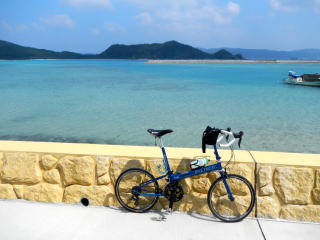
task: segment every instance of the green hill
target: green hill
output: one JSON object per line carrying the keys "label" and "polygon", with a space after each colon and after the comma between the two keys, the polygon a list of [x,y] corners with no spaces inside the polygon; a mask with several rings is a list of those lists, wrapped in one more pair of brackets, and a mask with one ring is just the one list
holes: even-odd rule
{"label": "green hill", "polygon": [[181,59],[239,59],[239,57],[235,56],[228,52],[224,50],[219,51],[215,54],[206,53],[200,50],[184,44],[174,41],[170,41],[161,44],[157,43],[151,44],[146,44],[128,45],[116,44],[111,46],[105,51],[98,55],[100,58],[117,59],[176,59],[174,60]]}
{"label": "green hill", "polygon": [[62,52],[58,52],[47,50],[21,46],[16,44],[1,40],[0,41],[0,59],[6,59],[10,60],[17,59],[72,59],[85,58],[85,55],[80,54],[71,52],[64,51]]}
{"label": "green hill", "polygon": [[59,52],[22,46],[5,41],[0,40],[0,59],[14,60],[25,59],[90,59],[94,58],[105,59],[175,59],[173,60],[182,59],[243,59],[241,55],[233,55],[225,50],[221,50],[213,54],[207,53],[188,45],[182,44],[175,41],[171,41],[163,43],[128,45],[114,44],[100,54],[81,54],[67,51]]}
{"label": "green hill", "polygon": [[234,55],[227,51],[228,50],[221,49],[223,50],[220,50],[215,53],[213,53],[214,60],[215,59],[219,59],[223,60],[232,59],[240,59],[238,60],[244,59],[241,54],[238,54]]}

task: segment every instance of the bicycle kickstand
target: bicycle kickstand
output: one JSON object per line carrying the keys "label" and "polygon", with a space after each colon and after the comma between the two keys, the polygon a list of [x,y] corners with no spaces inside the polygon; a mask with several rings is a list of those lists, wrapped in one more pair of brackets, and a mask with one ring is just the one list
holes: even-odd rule
{"label": "bicycle kickstand", "polygon": [[170,199],[168,212],[171,213],[173,212],[173,203],[175,203],[171,200]]}

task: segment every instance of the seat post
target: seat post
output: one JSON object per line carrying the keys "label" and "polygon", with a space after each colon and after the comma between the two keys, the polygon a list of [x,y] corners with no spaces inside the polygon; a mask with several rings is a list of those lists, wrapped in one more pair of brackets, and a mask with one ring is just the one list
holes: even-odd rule
{"label": "seat post", "polygon": [[164,148],[164,145],[161,137],[159,137],[160,141],[160,146],[158,147],[163,148]]}
{"label": "seat post", "polygon": [[169,174],[169,175],[171,174],[171,170],[170,167],[166,153],[165,148],[163,144],[162,138],[160,137],[159,136],[160,142],[160,147],[162,151],[163,157],[163,162],[167,171]]}

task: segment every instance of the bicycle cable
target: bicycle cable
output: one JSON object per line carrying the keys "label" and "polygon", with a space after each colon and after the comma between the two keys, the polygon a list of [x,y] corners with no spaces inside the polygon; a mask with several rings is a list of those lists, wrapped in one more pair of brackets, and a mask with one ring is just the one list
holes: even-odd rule
{"label": "bicycle cable", "polygon": [[228,165],[232,163],[232,160],[234,164],[236,160],[236,159],[233,146],[231,144],[230,148],[231,152],[231,155],[229,159],[224,167],[225,171],[227,169]]}

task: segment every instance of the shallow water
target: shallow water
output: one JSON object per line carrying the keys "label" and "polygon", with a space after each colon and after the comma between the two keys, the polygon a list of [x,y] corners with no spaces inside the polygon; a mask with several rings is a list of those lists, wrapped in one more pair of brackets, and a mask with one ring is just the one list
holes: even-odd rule
{"label": "shallow water", "polygon": [[146,132],[146,128],[172,128],[175,132],[164,137],[166,145],[182,147],[200,147],[202,132],[207,125],[223,128],[230,127],[236,131],[243,130],[245,134],[242,147],[246,149],[272,151],[320,153],[320,88],[282,84],[282,78],[286,77],[288,71],[293,70],[299,73],[311,73],[320,72],[320,65],[314,64],[174,64],[167,63],[151,64],[140,61],[85,60],[47,60],[45,61],[0,61],[0,139],[46,141],[79,142],[139,145],[154,145],[154,139]]}

